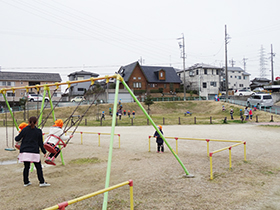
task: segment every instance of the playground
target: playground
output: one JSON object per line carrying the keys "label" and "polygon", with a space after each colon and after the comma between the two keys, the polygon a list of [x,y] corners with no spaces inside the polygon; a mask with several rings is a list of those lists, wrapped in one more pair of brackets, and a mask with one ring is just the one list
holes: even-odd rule
{"label": "playground", "polygon": [[[115,133],[120,135],[120,149],[118,135],[114,139],[112,157],[110,186],[133,179],[134,209],[185,209],[190,210],[223,209],[280,209],[280,155],[279,126],[263,126],[252,122],[244,124],[203,125],[163,125],[164,136],[237,140],[246,141],[247,147],[247,161],[244,162],[244,151],[242,146],[233,147],[231,151],[232,159],[232,169],[229,169],[229,156],[228,151],[219,152],[213,156],[213,171],[214,179],[210,180],[209,158],[207,154],[206,143],[198,141],[179,141],[179,150],[178,155],[189,172],[194,175],[194,178],[184,178],[185,172],[165,144],[165,153],[157,153],[155,139],[151,139],[151,152],[148,151],[148,136],[153,135],[155,130],[152,126],[119,126],[115,127]],[[47,188],[39,188],[35,169],[30,175],[31,186],[23,187],[22,175],[23,163],[16,163],[18,151],[6,151],[5,130],[4,126],[0,131],[2,137],[0,143],[0,183],[1,209],[15,209],[19,210],[32,209],[41,209],[103,189],[105,184],[110,137],[105,135],[100,137],[100,147],[97,135],[83,134],[82,145],[80,133],[76,133],[69,144],[62,151],[66,165],[62,165],[60,157],[56,159],[56,166],[48,165],[43,162],[43,156],[41,156],[45,180],[52,185]],[[108,197],[108,209],[130,209],[129,200],[129,187],[125,186],[109,192]],[[66,209],[102,209],[103,195],[99,195],[66,207]],[[80,126],[76,131],[111,133],[111,127],[90,127]],[[210,152],[232,145],[225,142],[210,142]],[[176,140],[167,139],[171,147],[175,150]],[[45,127],[42,132],[48,132],[49,128]]]}

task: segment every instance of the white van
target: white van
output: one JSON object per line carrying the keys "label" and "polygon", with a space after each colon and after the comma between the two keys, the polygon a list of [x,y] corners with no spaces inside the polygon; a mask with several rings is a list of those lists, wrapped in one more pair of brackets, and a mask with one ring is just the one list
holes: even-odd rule
{"label": "white van", "polygon": [[251,97],[247,99],[247,106],[257,106],[258,108],[261,107],[269,107],[273,106],[274,103],[273,102],[272,95],[268,94],[266,94],[256,93],[256,94],[251,96]]}

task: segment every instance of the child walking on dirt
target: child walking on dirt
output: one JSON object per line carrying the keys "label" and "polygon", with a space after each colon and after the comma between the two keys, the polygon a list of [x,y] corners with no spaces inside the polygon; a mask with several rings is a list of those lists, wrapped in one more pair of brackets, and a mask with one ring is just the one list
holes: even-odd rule
{"label": "child walking on dirt", "polygon": [[[157,150],[158,154],[160,151],[160,149],[162,154],[164,151],[163,139],[162,139],[157,131],[155,131],[154,136],[155,138],[156,136]],[[157,126],[162,134],[163,135],[162,127],[163,126],[159,125]]]}

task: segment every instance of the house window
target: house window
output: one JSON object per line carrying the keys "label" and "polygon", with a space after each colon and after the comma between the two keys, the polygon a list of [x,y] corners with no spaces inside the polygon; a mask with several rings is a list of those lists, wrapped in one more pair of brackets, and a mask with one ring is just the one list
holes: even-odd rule
{"label": "house window", "polygon": [[203,82],[203,88],[207,88],[207,83],[205,82]]}
{"label": "house window", "polygon": [[196,71],[196,75],[199,75],[199,71],[197,69]]}
{"label": "house window", "polygon": [[238,79],[241,79],[241,76],[238,76]]}
{"label": "house window", "polygon": [[239,87],[244,87],[244,85],[243,84],[239,84]]}
{"label": "house window", "polygon": [[141,82],[134,82],[133,85],[134,88],[141,88],[142,86],[141,87]]}
{"label": "house window", "polygon": [[11,92],[7,92],[7,96],[10,97],[16,96],[15,95],[15,93]]}
{"label": "house window", "polygon": [[233,85],[236,86],[236,84]]}
{"label": "house window", "polygon": [[11,81],[5,82],[7,81],[2,81],[0,84],[2,83],[2,86],[15,86],[15,82],[9,82]]}
{"label": "house window", "polygon": [[85,78],[82,76],[77,76],[77,80],[83,80]]}
{"label": "house window", "polygon": [[216,87],[216,82],[210,82],[210,86]]}
{"label": "house window", "polygon": [[234,77],[237,78],[237,76]]}
{"label": "house window", "polygon": [[19,83],[22,84],[23,84],[23,82]]}
{"label": "house window", "polygon": [[212,68],[212,74],[214,74],[214,70]]}
{"label": "house window", "polygon": [[217,69],[216,71],[216,75],[219,75],[219,71]]}
{"label": "house window", "polygon": [[204,69],[204,74],[207,74],[207,69]]}
{"label": "house window", "polygon": [[229,77],[232,78],[232,75]]}
{"label": "house window", "polygon": [[189,76],[193,76],[194,75],[193,71],[189,71]]}
{"label": "house window", "polygon": [[160,72],[160,77],[163,77],[163,72]]}
{"label": "house window", "polygon": [[133,80],[136,80],[136,77],[133,77]]}
{"label": "house window", "polygon": [[138,77],[138,80],[141,80],[141,77]]}
{"label": "house window", "polygon": [[243,79],[246,80],[246,76],[243,76]]}
{"label": "house window", "polygon": [[85,88],[79,88],[76,90],[81,91],[85,91]]}

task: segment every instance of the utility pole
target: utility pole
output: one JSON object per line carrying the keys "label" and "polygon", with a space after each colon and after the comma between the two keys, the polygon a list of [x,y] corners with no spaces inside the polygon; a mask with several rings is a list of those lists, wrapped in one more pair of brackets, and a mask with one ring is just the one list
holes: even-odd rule
{"label": "utility pole", "polygon": [[179,47],[182,48],[183,48],[182,51],[182,56],[181,56],[183,59],[183,83],[184,97],[184,101],[186,101],[186,94],[185,79],[185,57],[186,59],[185,52],[185,45],[184,38],[184,34],[182,34],[182,37],[177,39],[178,40],[182,39],[182,43],[183,41],[182,45],[181,43],[179,43]]}
{"label": "utility pole", "polygon": [[236,63],[233,59],[233,58],[228,62],[230,62],[232,67],[234,67],[235,63]]}
{"label": "utility pole", "polygon": [[246,71],[246,60],[247,60],[249,59],[244,57],[243,59],[244,71]]}
{"label": "utility pole", "polygon": [[228,73],[227,58],[227,46],[229,37],[227,33],[227,27],[225,24],[225,72],[226,78],[225,78],[226,94],[226,102],[228,102]]}
{"label": "utility pole", "polygon": [[271,43],[271,81],[273,86],[274,79],[274,75],[273,62],[273,58],[275,55],[273,52],[273,47]]}

